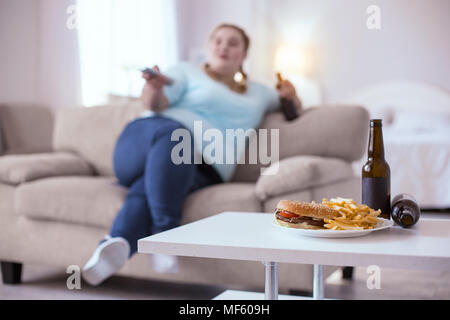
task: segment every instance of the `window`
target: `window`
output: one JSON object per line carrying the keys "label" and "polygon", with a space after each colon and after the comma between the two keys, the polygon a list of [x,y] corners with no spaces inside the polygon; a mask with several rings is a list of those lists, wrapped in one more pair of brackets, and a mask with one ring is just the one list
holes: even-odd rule
{"label": "window", "polygon": [[177,61],[178,57],[176,30],[176,9],[174,0],[77,0],[77,23],[80,59],[82,99],[83,105],[88,106],[103,104],[107,102],[108,94],[127,96],[139,96],[144,83],[139,69],[147,66],[151,67],[156,64],[162,69],[166,68]]}

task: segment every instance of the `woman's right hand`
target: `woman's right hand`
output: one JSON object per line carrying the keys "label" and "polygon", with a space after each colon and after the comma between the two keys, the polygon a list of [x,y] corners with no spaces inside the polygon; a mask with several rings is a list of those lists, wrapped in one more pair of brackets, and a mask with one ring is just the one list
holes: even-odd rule
{"label": "woman's right hand", "polygon": [[[147,73],[143,72],[142,77],[146,81],[142,91],[141,99],[146,109],[154,111],[162,111],[168,107],[169,103],[163,92],[163,87],[168,83],[168,79],[164,75],[155,76],[151,76]],[[158,72],[160,72],[158,66],[154,66],[153,69]]]}
{"label": "woman's right hand", "polygon": [[[142,76],[146,81],[146,85],[147,85],[153,90],[157,91],[161,91],[164,86],[164,85],[168,84],[168,78],[161,74],[157,76],[152,76],[149,74],[143,71]],[[152,69],[160,73],[159,67],[156,64]]]}

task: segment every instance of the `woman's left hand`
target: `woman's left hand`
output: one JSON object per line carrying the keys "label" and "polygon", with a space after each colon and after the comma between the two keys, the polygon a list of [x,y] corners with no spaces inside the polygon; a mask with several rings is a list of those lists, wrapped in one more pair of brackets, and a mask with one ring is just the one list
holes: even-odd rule
{"label": "woman's left hand", "polygon": [[290,81],[286,80],[282,80],[282,81],[278,83],[276,87],[280,98],[288,99],[293,101],[296,108],[297,108],[298,112],[301,112],[303,107],[300,99],[297,95],[296,90],[292,83]]}
{"label": "woman's left hand", "polygon": [[279,95],[282,99],[283,98],[291,100],[295,98],[296,96],[296,92],[295,88],[291,82],[287,80],[282,80],[282,81],[278,83],[276,87]]}

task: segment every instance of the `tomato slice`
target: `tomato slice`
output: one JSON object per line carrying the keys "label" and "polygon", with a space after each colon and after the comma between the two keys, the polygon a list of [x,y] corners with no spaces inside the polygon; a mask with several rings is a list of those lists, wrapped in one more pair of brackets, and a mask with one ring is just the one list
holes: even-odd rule
{"label": "tomato slice", "polygon": [[288,218],[294,218],[299,216],[297,215],[292,213],[284,210],[282,210],[278,213],[282,216]]}

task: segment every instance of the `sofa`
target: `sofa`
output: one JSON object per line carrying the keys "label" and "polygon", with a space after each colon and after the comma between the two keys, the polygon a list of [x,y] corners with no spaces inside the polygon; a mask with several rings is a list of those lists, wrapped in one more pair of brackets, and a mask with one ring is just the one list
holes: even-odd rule
{"label": "sofa", "polygon": [[[83,266],[111,225],[126,196],[127,189],[117,184],[113,171],[112,154],[117,137],[128,122],[139,116],[143,110],[138,100],[123,99],[101,106],[88,108],[76,107],[53,110],[40,106],[0,105],[0,135],[2,142],[0,161],[0,258],[4,283],[20,284],[22,265],[30,264],[66,268],[71,265]],[[184,204],[182,225],[187,223],[226,211],[272,212],[280,199],[320,202],[324,198],[337,196],[348,197],[360,202],[360,180],[353,173],[351,163],[361,158],[367,145],[369,115],[362,106],[332,105],[307,109],[294,121],[286,122],[280,112],[268,113],[259,127],[266,129],[279,129],[279,160],[277,174],[261,175],[262,164],[239,164],[231,181],[201,189],[189,195]],[[135,254],[118,273],[118,275],[147,279],[186,283],[222,285],[232,289],[264,290],[264,265],[260,262],[188,257],[178,257],[178,272],[166,272],[152,269],[148,255]],[[296,291],[312,292],[313,265],[279,264],[279,293]],[[332,273],[337,267],[325,266],[325,275]]]}

